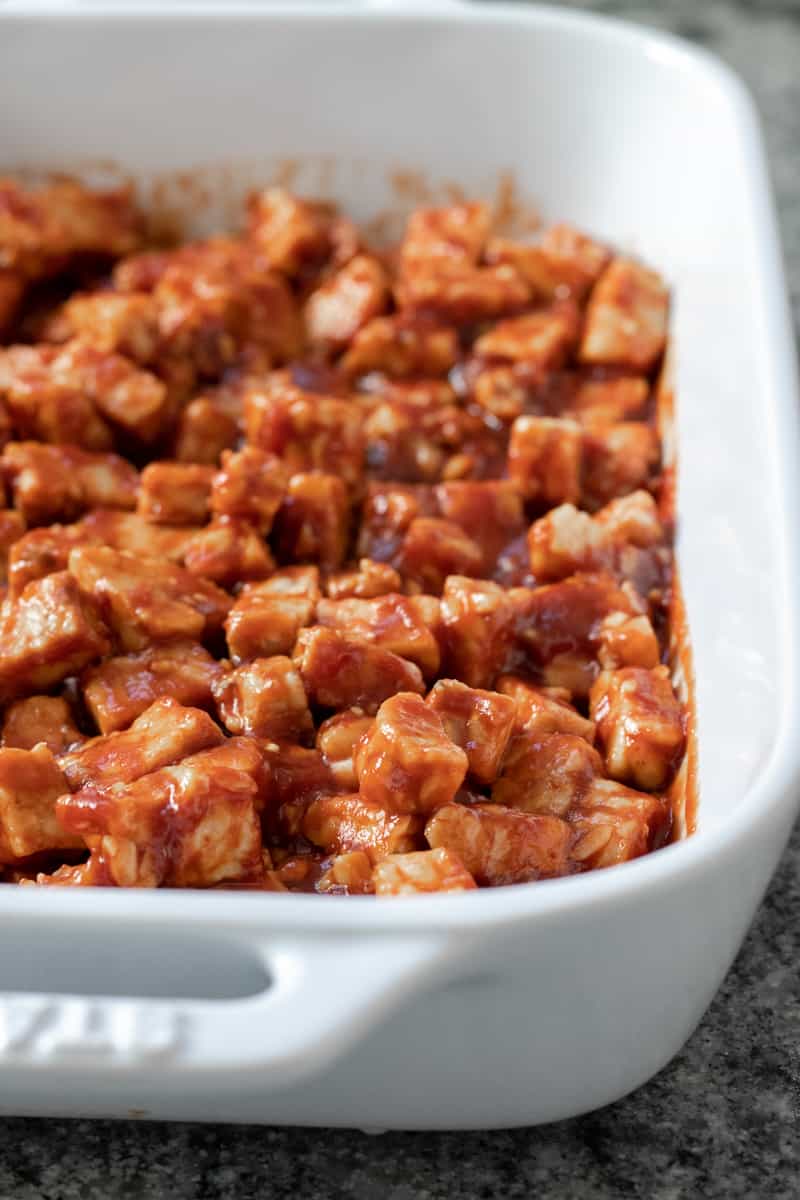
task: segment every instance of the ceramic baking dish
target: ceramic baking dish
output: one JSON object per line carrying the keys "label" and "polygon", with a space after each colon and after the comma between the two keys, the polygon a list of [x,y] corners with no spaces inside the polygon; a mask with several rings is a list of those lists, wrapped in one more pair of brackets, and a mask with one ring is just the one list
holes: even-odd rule
{"label": "ceramic baking dish", "polygon": [[798,807],[798,436],[793,352],[775,224],[756,119],[742,85],[715,60],[666,37],[607,20],[534,7],[440,5],[203,7],[186,3],[175,9],[89,5],[0,6],[0,160],[4,167],[94,168],[113,160],[145,180],[162,171],[231,163],[214,177],[224,203],[245,179],[264,181],[280,159],[297,187],[328,190],[363,219],[387,204],[392,170],[418,202],[422,180],[456,180],[469,193],[482,195],[502,171],[514,170],[518,194],[534,198],[545,215],[564,218],[645,256],[674,286],[673,344],[679,454],[679,560],[693,644],[700,752],[697,834],[642,860],[585,876],[482,892],[389,901],[227,893],[148,893],[0,887],[0,1112],[226,1120],[401,1128],[509,1126],[566,1117],[614,1100],[646,1080],[679,1050],[705,1010],[733,959],[781,852]]}

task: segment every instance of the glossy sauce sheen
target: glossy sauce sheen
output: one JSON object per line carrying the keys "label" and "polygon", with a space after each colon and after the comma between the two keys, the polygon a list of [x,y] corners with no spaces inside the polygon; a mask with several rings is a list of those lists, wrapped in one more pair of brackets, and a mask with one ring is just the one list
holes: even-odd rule
{"label": "glossy sauce sheen", "polygon": [[[97,193],[65,180],[29,192],[0,180],[0,255],[7,284],[0,300],[0,553],[4,595],[0,621],[0,880],[38,886],[224,887],[388,896],[494,887],[609,867],[658,848],[674,829],[691,831],[695,748],[685,625],[673,579],[674,463],[662,457],[658,434],[672,413],[659,379],[667,338],[669,292],[654,271],[561,224],[522,244],[497,236],[489,207],[476,202],[413,211],[399,246],[376,247],[334,207],[272,187],[249,197],[244,234],[166,248],[149,246],[128,192]],[[681,677],[676,700],[666,663]]]}

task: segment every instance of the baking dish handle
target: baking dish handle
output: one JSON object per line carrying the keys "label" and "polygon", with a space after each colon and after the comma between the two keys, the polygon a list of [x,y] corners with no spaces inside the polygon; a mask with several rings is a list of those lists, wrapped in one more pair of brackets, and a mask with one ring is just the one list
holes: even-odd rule
{"label": "baking dish handle", "polygon": [[314,1072],[335,1060],[410,992],[435,977],[448,957],[446,938],[430,936],[382,939],[333,933],[289,946],[273,942],[255,947],[269,983],[259,994],[235,1000],[161,1000],[10,992],[0,993],[0,1076],[46,1072],[146,1078],[150,1083],[165,1079],[209,1077],[224,1087],[224,1076],[241,1088],[248,1074],[258,1077],[259,1087],[284,1085]]}

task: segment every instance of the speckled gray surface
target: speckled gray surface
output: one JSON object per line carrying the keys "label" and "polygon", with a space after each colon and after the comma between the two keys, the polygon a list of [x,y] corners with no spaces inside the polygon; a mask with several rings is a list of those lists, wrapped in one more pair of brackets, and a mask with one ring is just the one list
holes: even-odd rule
{"label": "speckled gray surface", "polygon": [[[706,1018],[681,1055],[650,1084],[622,1102],[586,1117],[544,1128],[480,1134],[393,1135],[371,1138],[359,1133],[210,1126],[19,1120],[0,1121],[0,1200],[259,1200],[297,1196],[367,1200],[606,1200],[795,1200],[800,1194],[800,834],[797,830],[744,948]],[[716,50],[742,73],[754,90],[763,115],[779,205],[797,326],[800,331],[800,0],[653,0],[649,3],[601,0],[593,4],[570,4],[620,14],[677,32]]]}

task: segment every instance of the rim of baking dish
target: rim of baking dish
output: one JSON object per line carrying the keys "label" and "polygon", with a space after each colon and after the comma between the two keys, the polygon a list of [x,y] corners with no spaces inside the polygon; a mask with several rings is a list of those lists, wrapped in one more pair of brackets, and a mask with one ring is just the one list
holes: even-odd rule
{"label": "rim of baking dish", "polygon": [[0,912],[27,917],[87,917],[124,924],[162,917],[192,925],[262,928],[268,915],[271,928],[357,931],[470,929],[527,921],[536,916],[622,902],[641,890],[666,890],[730,854],[755,828],[788,823],[800,803],[800,713],[798,706],[800,648],[793,615],[800,612],[800,428],[795,348],[776,217],[759,120],[749,91],[735,72],[713,54],[665,32],[635,26],[618,18],[535,5],[470,5],[457,0],[437,0],[426,7],[392,0],[366,0],[362,3],[220,3],[90,0],[0,1],[0,21],[6,17],[130,20],[169,16],[203,21],[245,16],[253,20],[281,18],[435,23],[447,19],[469,24],[564,26],[603,43],[629,47],[671,66],[679,76],[702,76],[722,95],[733,115],[747,169],[750,209],[760,243],[762,270],[749,281],[756,295],[764,362],[762,369],[770,402],[765,408],[765,430],[775,470],[773,485],[783,517],[777,534],[781,571],[775,583],[779,616],[778,640],[782,648],[780,692],[783,701],[773,743],[763,769],[724,823],[619,866],[551,880],[466,892],[376,899],[372,896],[323,899],[315,895],[232,891],[104,889],[90,889],[5,887],[0,890]]}

